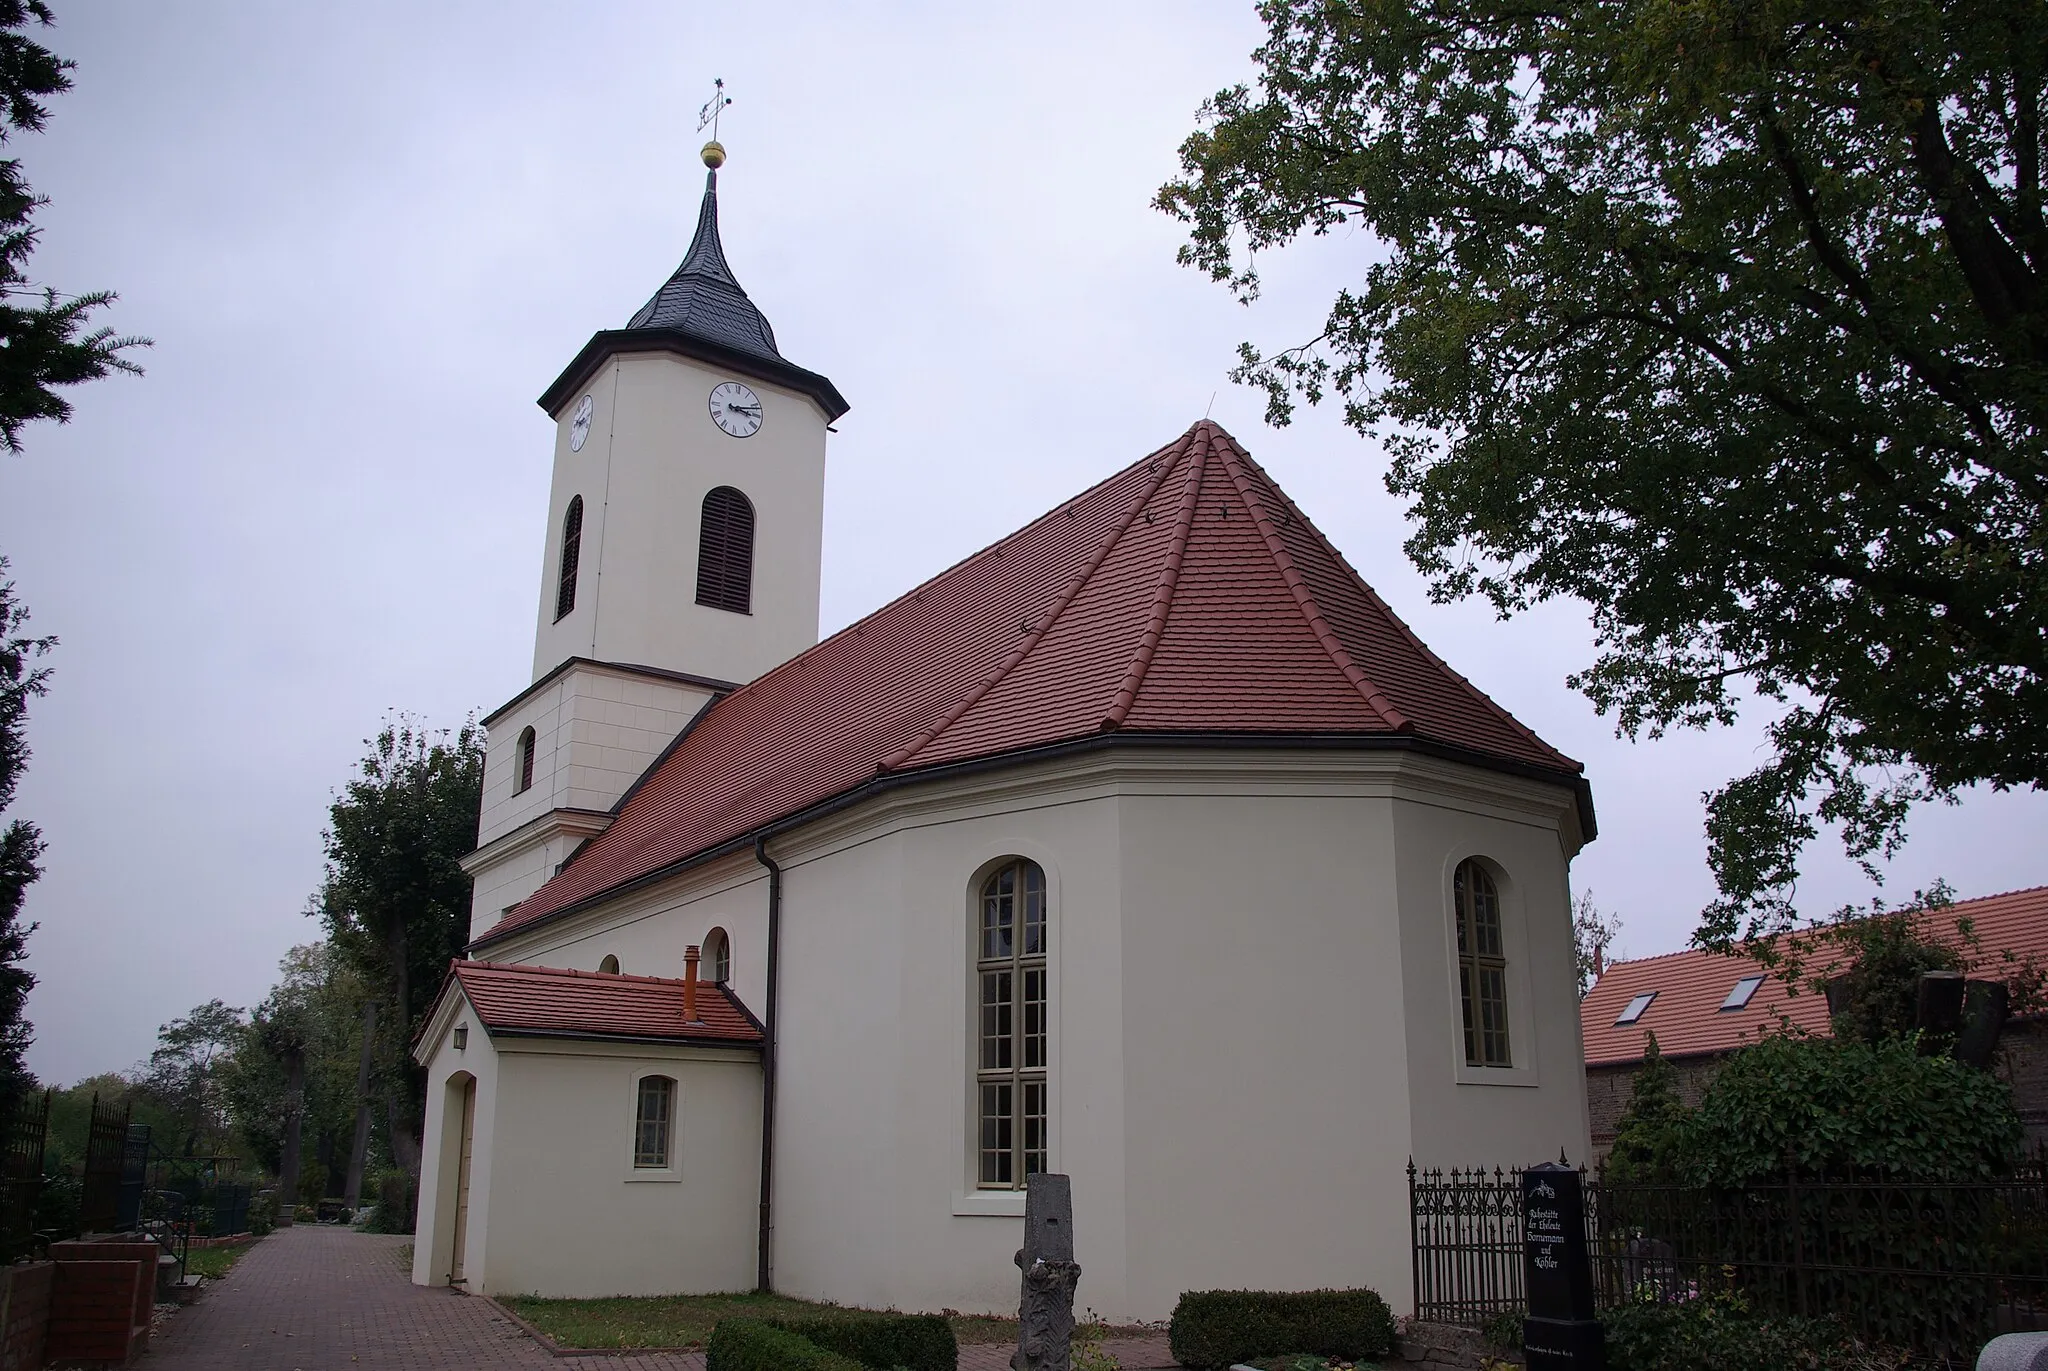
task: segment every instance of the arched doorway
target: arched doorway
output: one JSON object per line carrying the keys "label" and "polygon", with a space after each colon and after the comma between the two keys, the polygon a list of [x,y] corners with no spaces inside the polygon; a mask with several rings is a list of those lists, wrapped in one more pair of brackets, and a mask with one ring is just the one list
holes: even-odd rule
{"label": "arched doorway", "polygon": [[451,1285],[465,1281],[470,1193],[473,1162],[476,1091],[476,1078],[465,1072],[451,1077],[445,1085],[442,1134],[438,1215],[444,1215],[447,1257],[446,1278]]}

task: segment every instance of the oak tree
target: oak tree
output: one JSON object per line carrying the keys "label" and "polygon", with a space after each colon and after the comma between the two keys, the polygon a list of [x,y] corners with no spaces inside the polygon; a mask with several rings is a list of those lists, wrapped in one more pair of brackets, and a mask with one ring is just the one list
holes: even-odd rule
{"label": "oak tree", "polygon": [[1272,422],[1328,397],[1390,452],[1389,489],[1413,501],[1409,552],[1441,599],[1481,595],[1504,615],[1556,596],[1589,604],[1598,656],[1569,679],[1629,737],[1764,715],[1771,747],[1761,765],[1705,797],[1710,860],[1720,893],[1703,915],[1698,942],[1721,947],[1789,924],[1800,852],[1828,826],[1868,869],[1899,845],[1910,806],[1978,784],[2039,789],[2048,779],[2048,457],[2048,232],[2040,183],[2048,16],[2039,0],[1827,0],[1813,5],[1737,0],[1265,0],[1257,80],[1210,99],[1157,205],[1190,225],[1181,259],[1254,299],[1258,253],[1309,236],[1362,228],[1359,279],[1337,295],[1317,336],[1274,351],[1244,345],[1237,376],[1266,389]]}

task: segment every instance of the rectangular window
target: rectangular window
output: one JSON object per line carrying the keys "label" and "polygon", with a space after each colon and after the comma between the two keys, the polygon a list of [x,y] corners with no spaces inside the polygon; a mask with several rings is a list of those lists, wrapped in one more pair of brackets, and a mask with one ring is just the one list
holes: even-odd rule
{"label": "rectangular window", "polygon": [[634,1166],[638,1168],[665,1168],[670,1165],[671,1129],[675,1082],[665,1076],[647,1076],[640,1080],[637,1094]]}
{"label": "rectangular window", "polygon": [[1638,1022],[1656,997],[1658,992],[1654,991],[1634,996],[1623,1009],[1615,1021],[1616,1026],[1630,1025]]}
{"label": "rectangular window", "polygon": [[1046,958],[1046,908],[1044,874],[1034,863],[1015,860],[989,877],[982,887],[979,923],[975,938],[977,982],[975,1088],[977,1124],[977,1184],[983,1188],[1020,1189],[1029,1174],[1048,1169],[1049,973]]}
{"label": "rectangular window", "polygon": [[1745,1008],[1766,978],[1762,976],[1743,977],[1737,981],[1721,1005],[1719,1010],[1730,1011]]}

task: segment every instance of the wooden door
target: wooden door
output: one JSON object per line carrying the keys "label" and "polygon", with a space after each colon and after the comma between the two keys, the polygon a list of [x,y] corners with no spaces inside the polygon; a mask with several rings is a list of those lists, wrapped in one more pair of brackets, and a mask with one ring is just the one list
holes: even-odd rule
{"label": "wooden door", "polygon": [[472,1078],[466,1082],[463,1090],[460,1141],[456,1183],[455,1222],[449,1280],[453,1284],[465,1280],[466,1246],[466,1233],[468,1225],[476,1086],[476,1081]]}

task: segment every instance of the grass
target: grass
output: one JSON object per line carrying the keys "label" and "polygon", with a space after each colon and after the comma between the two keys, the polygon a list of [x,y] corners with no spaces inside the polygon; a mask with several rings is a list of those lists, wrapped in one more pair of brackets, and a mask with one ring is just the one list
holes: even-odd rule
{"label": "grass", "polygon": [[231,1269],[254,1244],[253,1241],[225,1247],[196,1248],[188,1253],[186,1270],[188,1274],[201,1276],[211,1280],[218,1280],[226,1276]]}
{"label": "grass", "polygon": [[[499,1296],[501,1303],[563,1347],[582,1349],[701,1348],[720,1319],[731,1317],[855,1317],[871,1312],[752,1292],[721,1295],[553,1299],[530,1296]],[[1015,1318],[951,1314],[947,1315],[960,1345],[1015,1343],[1019,1332]],[[1104,1337],[1143,1337],[1157,1330],[1140,1327],[1104,1327]]]}

